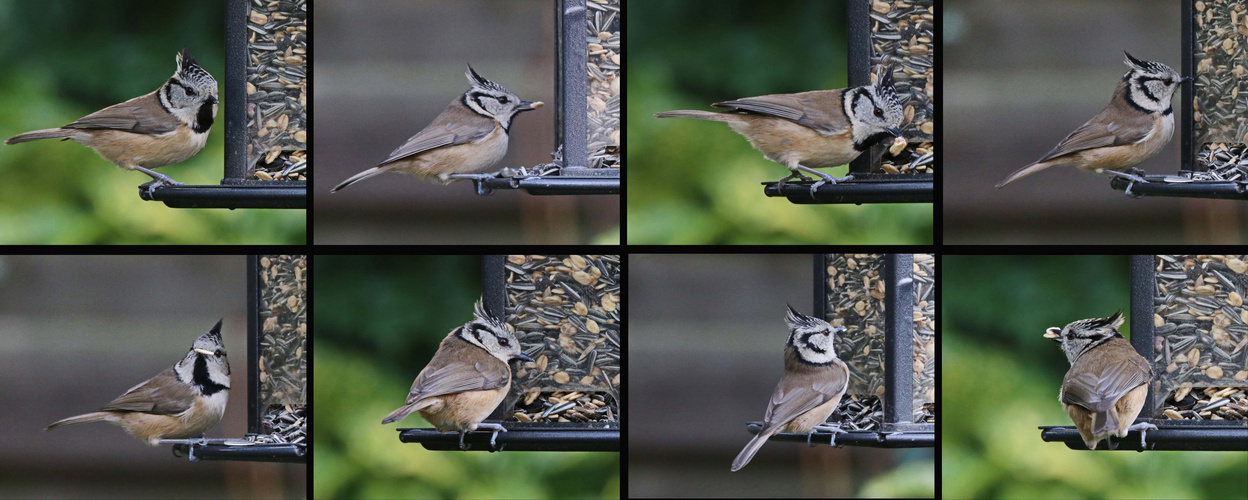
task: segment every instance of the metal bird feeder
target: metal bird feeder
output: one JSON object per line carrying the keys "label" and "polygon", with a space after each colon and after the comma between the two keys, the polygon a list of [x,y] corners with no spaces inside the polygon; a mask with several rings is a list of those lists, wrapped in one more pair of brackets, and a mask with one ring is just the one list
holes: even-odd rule
{"label": "metal bird feeder", "polygon": [[[492,316],[503,318],[515,331],[523,352],[536,361],[513,366],[513,381],[509,395],[487,421],[500,421],[507,431],[496,434],[498,448],[513,451],[618,451],[620,422],[622,334],[623,319],[619,255],[512,255],[483,257],[482,297],[486,311]],[[459,435],[428,429],[399,429],[401,442],[420,442],[429,450],[459,450]],[[489,432],[468,433],[464,441],[469,450],[492,450]]]}
{"label": "metal bird feeder", "polygon": [[897,0],[847,1],[849,87],[872,85],[871,70],[893,65],[897,91],[905,116],[901,130],[907,141],[905,148],[885,159],[888,145],[875,145],[849,164],[849,172],[853,179],[832,184],[823,184],[812,194],[809,182],[789,182],[782,186],[777,182],[763,182],[765,194],[770,197],[786,197],[794,204],[871,203],[932,203],[934,199],[934,83],[933,62],[935,51],[933,43],[934,15],[932,0],[903,1]]}
{"label": "metal bird feeder", "polygon": [[162,186],[154,190],[149,189],[150,183],[140,186],[140,198],[150,201],[160,201],[173,208],[306,208],[307,180],[309,176],[306,137],[308,127],[306,114],[307,0],[294,0],[254,6],[247,0],[226,0],[226,60],[225,89],[222,95],[226,154],[223,178],[220,185],[182,186]]}
{"label": "metal bird feeder", "polygon": [[193,460],[227,460],[289,462],[306,462],[308,405],[307,394],[307,255],[255,255],[247,257],[248,303],[249,311],[247,373],[248,434],[242,439],[176,440],[175,453]]}
{"label": "metal bird feeder", "polygon": [[461,174],[453,177],[473,180],[478,194],[486,195],[497,189],[521,189],[537,195],[619,194],[622,163],[620,155],[620,118],[622,77],[622,2],[618,0],[555,0],[556,16],[556,142],[551,163],[519,168],[508,167],[494,174]]}
{"label": "metal bird feeder", "polygon": [[[889,448],[916,447],[934,447],[935,409],[935,296],[936,262],[932,254],[817,254],[814,258],[815,316],[823,318],[834,326],[843,326],[847,329],[836,337],[834,347],[839,356],[850,368],[849,386],[837,409],[827,422],[844,430],[834,438],[837,445]],[[807,434],[777,433],[771,440],[808,442]],[[830,442],[832,433],[819,431],[808,437],[811,443]],[[762,422],[749,422],[747,427],[752,434],[761,431]]]}
{"label": "metal bird feeder", "polygon": [[[1131,343],[1144,358],[1152,361],[1153,378],[1149,381],[1150,389],[1139,419],[1156,425],[1159,429],[1146,431],[1145,449],[1134,432],[1121,440],[1114,438],[1119,450],[1173,450],[1248,451],[1248,334],[1248,310],[1241,299],[1248,291],[1248,255],[1145,255],[1131,257]],[[1046,441],[1063,441],[1072,449],[1086,449],[1085,445],[1074,426],[1043,426],[1042,438]]]}

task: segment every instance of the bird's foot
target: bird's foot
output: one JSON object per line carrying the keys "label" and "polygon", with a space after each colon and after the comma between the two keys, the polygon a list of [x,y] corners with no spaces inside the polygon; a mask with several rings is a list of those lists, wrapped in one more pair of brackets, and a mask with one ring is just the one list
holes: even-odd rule
{"label": "bird's foot", "polygon": [[828,183],[835,185],[839,182],[850,180],[854,178],[852,174],[845,176],[847,177],[838,178],[817,170],[801,165],[797,165],[798,169],[811,173],[823,179],[813,184],[810,191],[812,198],[814,197],[819,187]]}
{"label": "bird's foot", "polygon": [[496,439],[499,432],[507,432],[507,429],[500,424],[494,423],[481,423],[476,426],[480,428],[492,429],[494,432],[492,433],[490,443],[492,452],[501,451],[503,448],[496,446]]}
{"label": "bird's foot", "polygon": [[173,180],[173,179],[163,174],[158,173],[152,170],[139,166],[134,166],[133,169],[144,173],[150,176],[155,181],[147,184],[149,192],[154,190],[158,187],[165,185],[179,186],[183,186],[184,184]]}
{"label": "bird's foot", "polygon": [[1146,442],[1146,430],[1158,430],[1157,426],[1153,424],[1145,422],[1139,422],[1128,427],[1127,431],[1140,431],[1140,440],[1141,450],[1147,449]]}
{"label": "bird's foot", "polygon": [[782,188],[786,186],[788,181],[792,179],[796,179],[802,181],[812,181],[815,179],[803,175],[799,172],[795,170],[792,170],[789,176],[784,177],[777,182],[777,188]]}
{"label": "bird's foot", "polygon": [[822,431],[831,433],[830,443],[829,444],[834,447],[836,446],[835,440],[837,434],[841,433],[845,433],[849,432],[844,430],[839,427],[827,424],[823,424],[815,427],[814,430]]}
{"label": "bird's foot", "polygon": [[459,447],[461,451],[467,451],[468,449],[464,442],[464,438],[467,431],[459,431]]}

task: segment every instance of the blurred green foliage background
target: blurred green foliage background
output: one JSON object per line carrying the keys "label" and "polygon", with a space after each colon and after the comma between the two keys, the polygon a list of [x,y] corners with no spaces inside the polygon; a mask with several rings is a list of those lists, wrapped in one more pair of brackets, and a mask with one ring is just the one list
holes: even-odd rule
{"label": "blurred green foliage background", "polygon": [[[831,205],[793,205],[783,198],[765,198],[760,182],[778,180],[788,173],[786,168],[765,158],[725,124],[685,119],[656,119],[655,112],[680,109],[711,110],[710,103],[750,96],[847,87],[845,7],[843,2],[812,1],[694,0],[678,1],[634,0],[627,11],[629,66],[627,81],[629,92],[627,154],[630,160],[628,199],[628,242],[635,244],[738,244],[877,243],[919,244],[933,242],[933,212],[931,204]],[[846,166],[825,171],[841,177],[847,173]]]}
{"label": "blurred green foliage background", "polygon": [[[30,130],[60,127],[97,110],[154,91],[176,71],[175,54],[184,47],[217,79],[224,92],[224,5],[216,0],[159,1],[155,0],[93,1],[63,0],[0,0],[0,140]],[[306,240],[306,212],[301,210],[207,210],[171,209],[158,202],[145,202],[139,199],[137,186],[151,179],[142,173],[123,171],[78,143],[47,140],[0,147],[0,244],[162,244],[303,244]],[[205,148],[186,162],[161,168],[160,172],[186,184],[219,184],[223,174],[224,148],[224,101]]]}
{"label": "blurred green foliage background", "polygon": [[431,426],[415,414],[396,424],[381,425],[381,418],[402,405],[413,380],[452,329],[467,322],[481,290],[480,256],[321,256],[315,259],[316,329],[314,410],[316,422],[313,498],[619,498],[620,481],[619,453],[459,452],[431,452],[416,444],[400,444],[395,428]]}
{"label": "blurred green foliage background", "polygon": [[[942,264],[942,410],[953,417],[942,420],[942,485],[947,498],[1248,498],[1248,454],[1229,452],[1094,452],[1070,450],[1063,444],[1041,442],[1039,425],[1072,425],[1056,396],[1069,363],[1055,342],[1041,338],[1046,328],[1092,317],[1105,317],[1119,310],[1128,315],[1130,279],[1127,256],[944,256]],[[1130,338],[1130,320],[1120,331]]]}

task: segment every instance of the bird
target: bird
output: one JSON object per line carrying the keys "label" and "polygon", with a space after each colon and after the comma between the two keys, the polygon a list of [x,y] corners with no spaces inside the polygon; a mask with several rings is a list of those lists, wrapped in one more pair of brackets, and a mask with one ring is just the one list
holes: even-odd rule
{"label": "bird", "polygon": [[832,443],[835,446],[835,434],[843,431],[837,427],[823,424],[837,407],[848,386],[849,373],[847,365],[838,358],[833,347],[834,336],[844,331],[844,327],[834,327],[826,321],[801,314],[788,305],[786,321],[790,331],[784,354],[785,371],[774,391],[764,417],[763,426],[733,461],[731,470],[735,472],[746,466],[764,443],[777,432],[804,433],[810,437],[817,430],[833,432]]}
{"label": "bird", "polygon": [[[1070,134],[1040,159],[1015,171],[995,186],[999,189],[1012,182],[1053,166],[1072,166],[1083,170],[1123,177],[1133,182],[1143,182],[1142,173],[1133,167],[1154,156],[1171,140],[1174,130],[1174,120],[1171,97],[1183,82],[1191,81],[1191,77],[1183,77],[1165,64],[1137,59],[1124,51],[1126,58],[1124,62],[1129,69],[1117,86],[1109,104],[1097,115]],[[1123,173],[1128,169],[1134,170],[1131,174]]]}
{"label": "bird", "polygon": [[72,140],[92,149],[105,159],[124,169],[141,171],[154,179],[148,190],[165,185],[183,185],[152,169],[182,162],[199,152],[206,143],[210,128],[217,113],[218,97],[217,81],[184,49],[176,55],[177,72],[155,91],[103,109],[83,117],[63,127],[26,132],[6,139],[5,145],[44,139]]}
{"label": "bird", "polygon": [[[1149,364],[1116,329],[1125,322],[1120,311],[1106,318],[1093,318],[1073,322],[1062,328],[1052,327],[1047,329],[1044,337],[1060,343],[1071,365],[1064,378],[1059,394],[1059,400],[1074,423],[1088,449],[1096,449],[1098,442],[1112,436],[1125,437],[1130,430],[1141,431],[1141,449],[1145,444],[1145,432],[1158,427],[1146,422],[1133,424],[1143,407],[1147,394],[1148,381],[1152,378],[1152,371]],[[1110,441],[1111,450],[1117,446]]]}
{"label": "bird", "polygon": [[198,337],[182,360],[153,377],[131,388],[98,411],[62,419],[47,426],[44,431],[65,425],[103,421],[118,425],[130,435],[151,446],[157,446],[160,440],[198,437],[221,420],[226,406],[230,387],[230,371],[227,356],[220,334],[222,323],[220,319],[211,330]]}
{"label": "bird", "polygon": [[822,184],[850,180],[852,176],[838,178],[814,169],[834,167],[847,164],[873,145],[887,138],[901,138],[902,109],[894,85],[891,67],[881,70],[881,75],[874,85],[832,90],[820,90],[789,94],[773,94],[714,103],[715,107],[729,108],[721,112],[679,110],[656,113],[657,118],[677,117],[723,122],[746,139],[769,160],[782,164],[790,170],[790,175],[780,180],[782,185],[790,179],[813,180],[800,172],[810,173],[822,178],[811,187],[812,196]]}
{"label": "bird", "polygon": [[455,99],[430,124],[407,140],[378,165],[358,173],[345,180],[332,189],[332,193],[365,179],[387,172],[405,173],[432,182],[446,184],[453,181],[452,174],[468,174],[488,170],[500,161],[507,151],[509,133],[514,117],[521,112],[535,110],[545,105],[540,101],[524,101],[507,89],[482,77],[469,65],[465,74],[471,86],[463,95]]}
{"label": "bird", "polygon": [[490,445],[494,447],[497,434],[507,430],[500,424],[483,422],[505,397],[510,387],[512,372],[508,362],[516,359],[534,361],[524,354],[514,333],[505,323],[487,314],[479,299],[474,306],[474,318],[462,326],[454,328],[441,343],[431,360],[419,373],[412,385],[404,405],[383,418],[382,425],[402,420],[413,412],[417,412],[440,432],[459,432],[459,448],[467,449],[463,440],[466,432],[483,428],[492,430]]}

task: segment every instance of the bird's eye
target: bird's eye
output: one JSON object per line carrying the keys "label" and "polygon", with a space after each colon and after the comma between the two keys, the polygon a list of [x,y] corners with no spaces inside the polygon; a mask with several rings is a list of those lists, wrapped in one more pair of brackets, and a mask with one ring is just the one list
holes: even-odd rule
{"label": "bird's eye", "polygon": [[214,354],[217,356],[221,356],[225,355],[225,352],[223,350],[217,349]]}
{"label": "bird's eye", "polygon": [[500,344],[501,345],[505,346],[509,345],[509,340],[505,338],[499,338],[498,340]]}
{"label": "bird's eye", "polygon": [[1068,340],[1073,340],[1074,336],[1073,333],[1067,333],[1066,338]]}
{"label": "bird's eye", "polygon": [[505,103],[507,100],[507,98],[503,96],[501,96],[496,97],[496,98],[499,103]]}
{"label": "bird's eye", "polygon": [[193,96],[197,95],[194,89],[188,87],[184,89],[189,96]]}
{"label": "bird's eye", "polygon": [[874,111],[874,115],[878,118],[882,118],[883,114],[881,109],[877,108]]}

